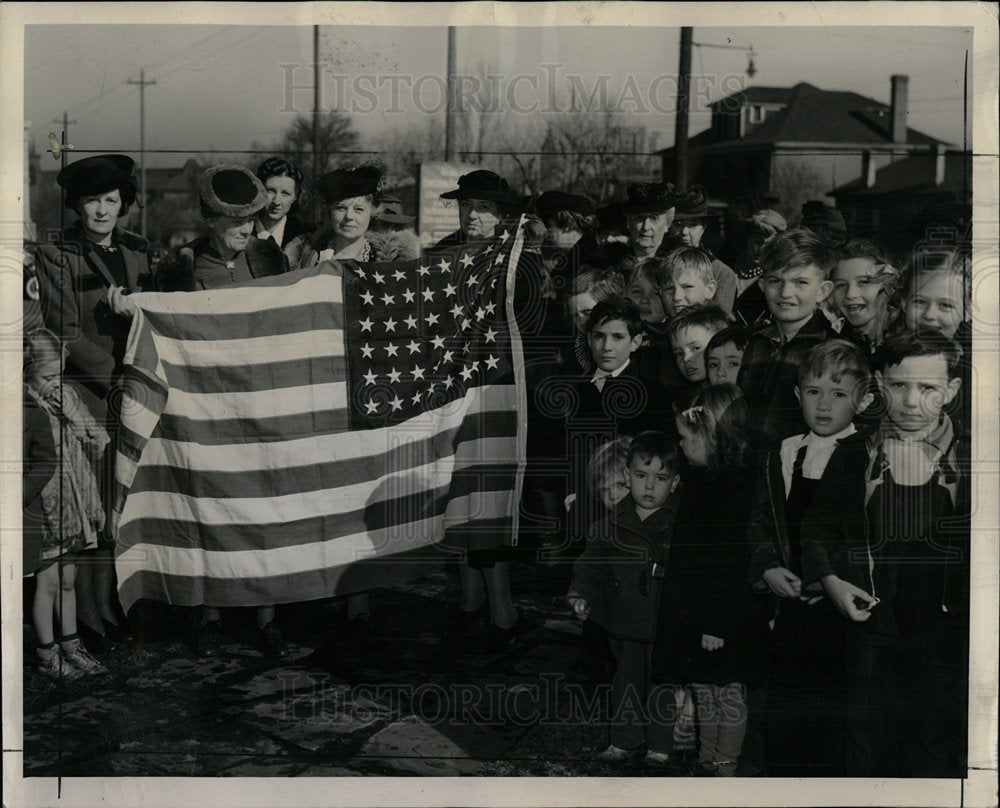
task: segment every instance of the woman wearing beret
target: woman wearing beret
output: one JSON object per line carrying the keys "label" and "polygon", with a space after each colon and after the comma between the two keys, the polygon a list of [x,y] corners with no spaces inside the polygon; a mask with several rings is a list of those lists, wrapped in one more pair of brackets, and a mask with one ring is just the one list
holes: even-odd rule
{"label": "woman wearing beret", "polygon": [[382,169],[377,163],[370,163],[357,167],[342,167],[323,175],[317,183],[317,191],[326,203],[328,224],[314,234],[297,238],[285,249],[292,269],[309,267],[326,260],[388,261],[409,259],[418,257],[417,243],[376,237],[368,231],[379,205],[382,182]]}
{"label": "woman wearing beret", "polygon": [[242,166],[224,164],[207,169],[199,180],[199,194],[201,213],[209,233],[168,255],[155,269],[155,281],[158,291],[192,291],[218,288],[265,276],[280,274],[287,270],[287,265],[280,247],[272,241],[258,239],[253,236],[255,217],[268,203],[268,195],[263,185],[252,172]]}
{"label": "woman wearing beret", "polygon": [[316,225],[305,222],[296,216],[303,196],[303,174],[297,165],[280,157],[272,157],[265,160],[257,169],[257,177],[264,186],[268,200],[267,204],[257,215],[254,226],[254,235],[260,240],[271,240],[283,249],[295,238],[305,233],[312,233]]}
{"label": "woman wearing beret", "polygon": [[[39,305],[44,326],[59,336],[67,352],[64,376],[77,382],[83,401],[96,420],[105,425],[112,439],[97,467],[106,515],[111,512],[115,462],[118,390],[130,320],[115,313],[114,302],[126,292],[146,290],[150,284],[147,240],[120,227],[119,222],[136,200],[137,186],[133,173],[134,161],[122,154],[94,155],[66,166],[57,176],[57,182],[65,191],[64,205],[79,218],[62,232],[58,241],[40,246],[34,260]],[[126,636],[120,626],[119,609],[114,593],[111,535],[104,535],[92,563],[80,564],[77,586],[80,631],[94,651],[108,650],[108,636],[118,641]]]}
{"label": "woman wearing beret", "polygon": [[[165,258],[156,269],[157,286],[162,291],[190,291],[220,289],[256,278],[283,273],[288,268],[283,254],[276,242],[254,238],[253,230],[259,214],[268,204],[268,194],[263,183],[244,166],[224,164],[207,169],[200,178],[199,191],[201,211],[210,235],[198,239]],[[205,605],[194,625],[192,641],[196,653],[202,656],[217,656],[221,639],[221,615],[218,607]],[[257,606],[257,624],[263,646],[269,655],[276,658],[288,657],[287,647],[275,620],[274,606]]]}

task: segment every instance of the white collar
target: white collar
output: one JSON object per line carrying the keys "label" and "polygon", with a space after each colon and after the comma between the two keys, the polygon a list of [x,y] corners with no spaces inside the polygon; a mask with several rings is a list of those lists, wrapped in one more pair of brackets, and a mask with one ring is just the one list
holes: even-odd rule
{"label": "white collar", "polygon": [[827,436],[820,436],[811,431],[802,438],[800,445],[825,444],[829,444],[834,443],[857,432],[855,425],[851,422],[846,428],[837,433]]}
{"label": "white collar", "polygon": [[618,377],[628,366],[630,362],[630,358],[615,370],[610,372],[602,370],[598,368],[591,380],[593,383],[600,379],[609,377],[614,378]]}

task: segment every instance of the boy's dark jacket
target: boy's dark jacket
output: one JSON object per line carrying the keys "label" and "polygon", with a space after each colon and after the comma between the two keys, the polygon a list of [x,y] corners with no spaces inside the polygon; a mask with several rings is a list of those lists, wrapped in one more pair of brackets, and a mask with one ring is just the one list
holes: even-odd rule
{"label": "boy's dark jacket", "polygon": [[776,442],[808,430],[802,418],[800,406],[794,394],[798,369],[811,349],[816,345],[837,336],[826,316],[818,308],[811,319],[787,342],[783,342],[774,324],[766,324],[751,336],[743,356],[738,383],[746,398],[754,426]]}
{"label": "boy's dark jacket", "polygon": [[[816,585],[827,575],[834,574],[868,592],[872,590],[869,549],[875,552],[875,579],[878,584],[878,537],[869,535],[867,507],[872,496],[883,482],[886,469],[881,448],[884,433],[876,431],[863,441],[844,441],[833,453],[802,525],[803,586]],[[954,507],[954,517],[941,521],[932,550],[942,554],[939,596],[943,612],[954,616],[967,615],[969,604],[971,486],[968,473],[970,458],[968,441],[956,426],[948,447],[939,460],[938,484],[946,490]],[[877,594],[882,601],[889,600],[894,593],[883,586]]]}
{"label": "boy's dark jacket", "polygon": [[[783,567],[801,577],[803,570],[793,568],[792,564],[785,506],[787,500],[779,444],[766,452],[751,507],[747,530],[747,535],[751,553],[748,579],[755,592],[766,593],[769,589],[762,576],[767,569],[777,566]],[[836,451],[850,451],[852,446],[865,447],[866,435],[862,432],[856,432],[838,441]],[[827,474],[830,467],[829,462],[823,476]]]}
{"label": "boy's dark jacket", "polygon": [[586,548],[574,565],[574,577],[568,594],[586,598],[591,608],[590,619],[615,637],[650,643],[654,638],[661,587],[661,572],[667,560],[678,506],[679,494],[675,491],[661,508],[642,521],[636,513],[634,500],[629,496],[625,497],[608,516],[594,524],[589,531]]}
{"label": "boy's dark jacket", "polygon": [[[682,684],[693,682],[721,684],[750,681],[763,670],[766,616],[764,600],[754,595],[745,578],[749,552],[746,540],[746,525],[752,496],[754,472],[751,467],[729,467],[718,469],[694,469],[683,477],[683,492],[663,586],[663,596],[653,657],[654,675],[659,681]],[[711,652],[701,648],[702,634],[724,639],[723,648]]]}
{"label": "boy's dark jacket", "polygon": [[598,390],[592,379],[592,375],[577,380],[576,387],[578,393],[575,410],[569,414],[569,421],[572,425],[590,429],[604,436],[615,439],[625,435],[634,436],[645,430],[664,430],[666,422],[673,420],[660,387],[643,376],[638,365],[634,360],[616,377],[607,377],[602,390]]}

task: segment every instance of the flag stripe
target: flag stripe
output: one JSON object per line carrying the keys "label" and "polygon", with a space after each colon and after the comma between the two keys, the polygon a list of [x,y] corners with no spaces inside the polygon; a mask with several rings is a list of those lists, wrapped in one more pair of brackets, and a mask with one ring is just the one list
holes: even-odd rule
{"label": "flag stripe", "polygon": [[[256,522],[253,531],[248,531],[246,525],[235,522],[213,524],[175,518],[165,518],[163,514],[131,520],[131,529],[139,536],[157,536],[157,542],[166,546],[193,547],[205,544],[216,550],[256,550],[265,545],[269,548],[310,544],[322,537],[330,539],[375,530],[391,532],[392,519],[407,520],[395,528],[399,535],[410,535],[412,523],[432,515],[444,515],[450,497],[486,492],[502,493],[512,485],[517,470],[515,463],[505,468],[494,466],[483,468],[478,476],[466,475],[437,490],[427,489],[421,492],[374,502],[360,509],[336,513],[330,513],[284,522]],[[477,521],[509,516],[509,501],[501,513],[489,510],[466,517],[465,521]],[[390,484],[383,495],[396,493]]]}
{"label": "flag stripe", "polygon": [[318,464],[332,460],[354,463],[384,464],[396,458],[385,456],[400,447],[421,442],[439,446],[438,455],[445,456],[456,439],[464,440],[475,433],[462,432],[457,437],[452,433],[458,428],[477,429],[487,436],[507,434],[517,425],[520,417],[513,409],[515,397],[510,386],[472,389],[463,400],[410,419],[405,430],[391,428],[336,434],[306,427],[304,431],[297,430],[298,422],[291,424],[285,433],[287,439],[258,444],[219,446],[163,438],[150,440],[143,458],[144,464],[182,466],[193,470],[224,471],[250,471]]}
{"label": "flag stripe", "polygon": [[147,317],[152,327],[159,331],[168,331],[175,339],[199,341],[248,339],[256,337],[283,336],[301,332],[309,328],[327,326],[332,323],[343,325],[343,304],[327,300],[286,306],[261,308],[251,312],[232,313],[225,311],[201,314],[166,312],[146,312]]}
{"label": "flag stripe", "polygon": [[347,405],[347,383],[342,381],[328,384],[317,384],[273,390],[243,391],[225,391],[205,393],[192,393],[180,390],[172,390],[163,410],[163,415],[200,421],[211,422],[218,417],[225,420],[240,419],[249,420],[299,415],[312,412],[320,408],[344,409]]}
{"label": "flag stripe", "polygon": [[195,393],[213,390],[224,390],[239,393],[286,388],[301,385],[304,379],[313,384],[325,384],[345,380],[346,362],[343,356],[314,356],[280,362],[266,361],[248,365],[176,366],[169,363],[162,363],[164,376],[172,390]]}
{"label": "flag stripe", "polygon": [[231,447],[225,451],[237,454],[243,449],[251,450],[258,445],[262,446],[286,441],[291,437],[301,436],[304,441],[315,434],[344,432],[349,427],[349,417],[346,409],[321,411],[294,416],[283,416],[275,418],[245,419],[233,419],[212,421],[196,421],[186,418],[167,415],[161,417],[154,437],[181,444],[187,442],[187,446]]}
{"label": "flag stripe", "polygon": [[220,364],[252,366],[262,361],[270,363],[344,355],[343,330],[334,328],[295,333],[231,340],[180,340],[160,335],[155,337],[157,351],[162,362],[180,366],[202,366],[213,367]]}

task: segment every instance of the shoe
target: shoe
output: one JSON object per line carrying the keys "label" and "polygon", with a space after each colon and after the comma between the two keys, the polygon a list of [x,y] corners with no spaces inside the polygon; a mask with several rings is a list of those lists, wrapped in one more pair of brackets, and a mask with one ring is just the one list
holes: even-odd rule
{"label": "shoe", "polygon": [[604,750],[595,756],[595,759],[601,762],[610,763],[622,762],[636,757],[641,754],[641,749],[623,749],[611,744]]}
{"label": "shoe", "polygon": [[101,655],[107,654],[114,650],[115,645],[107,635],[99,633],[81,621],[78,621],[78,627],[77,631],[87,648],[94,653]]}
{"label": "shoe", "polygon": [[272,658],[277,659],[283,659],[287,658],[289,654],[286,643],[280,630],[273,620],[259,630],[266,654]]}
{"label": "shoe", "polygon": [[86,675],[97,675],[107,673],[107,668],[94,658],[84,646],[79,638],[60,644],[61,654],[66,662]]}
{"label": "shoe", "polygon": [[719,761],[713,762],[703,761],[698,763],[696,771],[696,776],[707,777],[731,777],[735,776],[737,768],[737,761]]}
{"label": "shoe", "polygon": [[476,624],[487,619],[487,605],[485,601],[481,606],[472,611],[467,611],[460,608],[453,609],[449,617],[446,632],[447,636],[456,640],[463,639]]}
{"label": "shoe", "polygon": [[520,614],[516,621],[511,627],[504,629],[492,623],[487,628],[485,644],[488,653],[501,653],[512,643],[515,638],[530,631],[532,627]]}
{"label": "shoe", "polygon": [[64,659],[59,645],[54,645],[50,648],[36,648],[36,654],[38,658],[38,673],[45,678],[63,682],[73,681],[84,676],[84,672]]}
{"label": "shoe", "polygon": [[657,752],[652,750],[648,750],[643,760],[643,764],[652,768],[667,768],[670,763],[671,758],[668,752]]}
{"label": "shoe", "polygon": [[194,626],[192,644],[196,655],[203,657],[214,657],[219,655],[221,646],[221,620],[214,620],[203,623],[197,621]]}

